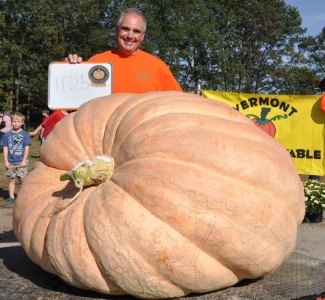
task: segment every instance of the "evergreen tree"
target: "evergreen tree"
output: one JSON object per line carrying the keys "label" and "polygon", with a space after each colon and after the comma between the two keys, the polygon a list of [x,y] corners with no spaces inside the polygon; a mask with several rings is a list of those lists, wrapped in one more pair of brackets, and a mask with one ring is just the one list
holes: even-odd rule
{"label": "evergreen tree", "polygon": [[47,105],[47,93],[48,65],[54,61],[61,61],[70,53],[78,53],[86,60],[92,55],[116,47],[115,34],[115,22],[121,11],[128,7],[135,7],[142,10],[148,21],[147,32],[142,49],[162,58],[169,66],[185,91],[198,88],[236,92],[310,94],[314,93],[315,80],[324,75],[324,50],[325,30],[315,37],[302,38],[304,31],[301,27],[301,18],[297,9],[288,5],[282,0],[198,0],[194,1],[182,0],[145,0],[141,1],[127,0],[98,1],[90,0],[41,0],[37,1],[9,0],[0,0],[0,27],[1,31],[0,44],[0,85],[1,109],[21,110],[32,117]]}

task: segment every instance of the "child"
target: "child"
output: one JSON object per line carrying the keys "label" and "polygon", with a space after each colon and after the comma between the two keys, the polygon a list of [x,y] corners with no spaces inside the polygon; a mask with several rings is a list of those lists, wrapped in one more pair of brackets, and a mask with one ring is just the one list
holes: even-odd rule
{"label": "child", "polygon": [[43,109],[42,111],[42,115],[43,117],[42,122],[34,131],[30,132],[29,131],[29,136],[33,138],[35,136],[40,132],[40,135],[41,145],[44,141],[44,135],[43,137],[44,128],[43,123],[47,123],[45,122],[50,118],[49,111],[48,109]]}
{"label": "child", "polygon": [[62,110],[56,110],[58,111],[54,111],[48,118],[44,118],[42,122],[34,131],[29,133],[30,137],[34,137],[40,130],[42,130],[41,137],[41,143],[43,143],[45,139],[51,132],[54,128],[56,124],[60,121],[67,115],[72,111]]}
{"label": "child", "polygon": [[4,134],[3,139],[3,144],[4,164],[6,169],[5,174],[9,179],[9,198],[4,201],[9,205],[14,204],[15,186],[15,178],[18,177],[19,181],[22,183],[27,174],[28,170],[28,162],[29,148],[31,141],[29,135],[26,131],[22,129],[25,120],[25,116],[19,112],[15,112],[12,117],[12,129],[8,132]]}
{"label": "child", "polygon": [[61,121],[64,117],[70,113],[72,111],[62,110],[57,110],[52,113],[48,119],[42,122],[42,126],[44,127],[43,134],[42,132],[43,139],[47,139],[46,138],[52,131],[57,123]]}

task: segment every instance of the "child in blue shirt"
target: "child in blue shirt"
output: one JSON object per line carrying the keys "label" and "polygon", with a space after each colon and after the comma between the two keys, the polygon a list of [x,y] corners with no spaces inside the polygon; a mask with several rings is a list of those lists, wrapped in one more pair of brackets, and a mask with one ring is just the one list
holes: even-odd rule
{"label": "child in blue shirt", "polygon": [[29,135],[22,127],[25,121],[25,116],[19,112],[15,112],[12,117],[12,129],[3,135],[3,144],[4,164],[6,169],[5,174],[9,180],[9,197],[4,201],[9,205],[14,204],[15,196],[15,180],[17,176],[21,184],[28,173],[28,166],[29,146],[31,145],[31,141]]}

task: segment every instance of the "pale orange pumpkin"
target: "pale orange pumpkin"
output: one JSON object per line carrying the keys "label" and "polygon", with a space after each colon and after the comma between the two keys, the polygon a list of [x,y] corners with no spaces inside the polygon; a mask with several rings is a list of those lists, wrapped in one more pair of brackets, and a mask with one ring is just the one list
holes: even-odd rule
{"label": "pale orange pumpkin", "polygon": [[[129,294],[143,298],[160,298],[179,297],[191,293],[203,293],[228,287],[243,279],[260,277],[276,269],[294,251],[298,226],[304,217],[304,196],[302,184],[287,150],[259,129],[247,118],[229,106],[196,95],[174,92],[156,92],[141,95],[119,94],[88,101],[76,112],[66,117],[58,124],[41,148],[41,160],[28,176],[21,189],[14,209],[14,232],[30,258],[44,269],[58,276],[73,286],[109,294]],[[103,155],[109,156],[115,159],[115,170],[111,178],[102,184],[85,188],[70,206],[55,215],[55,207],[77,193],[74,184],[59,180],[60,175],[71,169],[84,158]]]}

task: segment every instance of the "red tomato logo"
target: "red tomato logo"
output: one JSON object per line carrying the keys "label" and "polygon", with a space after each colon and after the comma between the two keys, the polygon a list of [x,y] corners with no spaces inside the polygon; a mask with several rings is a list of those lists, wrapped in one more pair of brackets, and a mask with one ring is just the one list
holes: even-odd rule
{"label": "red tomato logo", "polygon": [[271,110],[271,108],[267,108],[263,107],[261,111],[261,113],[260,117],[252,114],[248,114],[247,117],[253,117],[252,121],[255,125],[261,129],[266,133],[272,137],[274,137],[276,133],[276,127],[272,121],[278,120],[282,118],[286,119],[289,116],[285,115],[282,116],[280,115],[275,116],[270,119],[267,119],[267,115]]}

